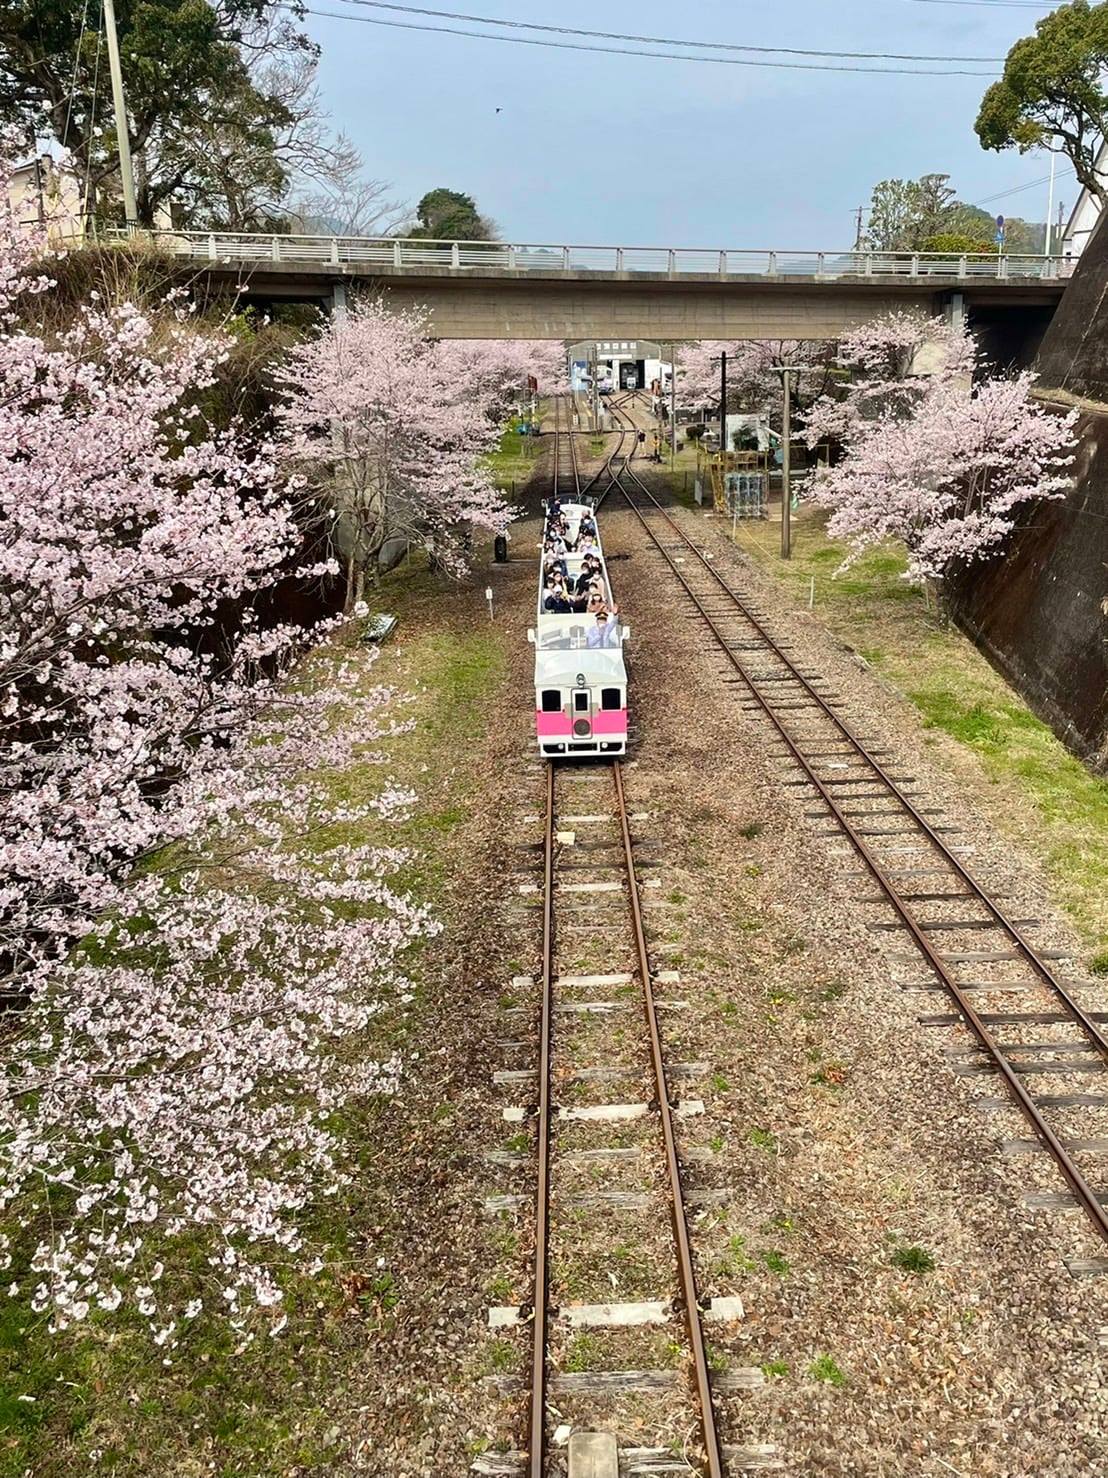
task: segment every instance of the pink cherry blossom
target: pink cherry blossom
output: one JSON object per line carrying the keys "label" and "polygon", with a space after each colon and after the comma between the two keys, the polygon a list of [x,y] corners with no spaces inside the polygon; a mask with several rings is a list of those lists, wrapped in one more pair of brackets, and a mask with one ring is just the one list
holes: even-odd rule
{"label": "pink cherry blossom", "polygon": [[850,542],[853,557],[883,539],[897,538],[908,547],[910,579],[939,578],[953,562],[966,563],[992,555],[1011,531],[1023,504],[1062,497],[1071,484],[1076,413],[1059,417],[1031,397],[1033,374],[973,377],[978,361],[970,332],[918,314],[897,313],[853,331],[841,344],[839,364],[851,376],[838,395],[816,402],[806,417],[807,436],[812,445],[828,436],[843,447],[842,459],[815,474],[812,496],[832,510],[827,532]]}
{"label": "pink cherry blossom", "polygon": [[[404,853],[365,839],[413,801],[384,771],[378,790],[328,784],[336,770],[381,763],[377,742],[406,728],[403,696],[366,684],[366,653],[353,662],[331,638],[335,624],[265,627],[257,614],[279,580],[324,574],[329,565],[304,566],[296,510],[304,492],[281,467],[278,448],[243,425],[211,426],[198,407],[228,349],[222,334],[198,331],[175,299],[157,315],[91,298],[60,334],[35,325],[38,243],[18,240],[0,195],[0,943],[4,993],[24,1006],[0,1056],[0,1202],[10,1234],[0,1238],[0,1259],[54,1327],[137,1312],[170,1359],[181,1320],[223,1316],[252,1338],[251,1318],[282,1328],[280,1269],[321,1267],[318,1250],[302,1246],[301,1214],[313,1199],[338,1193],[348,1174],[334,1114],[352,1099],[397,1088],[401,1060],[372,1050],[371,1026],[383,1012],[404,1010],[403,949],[434,927],[424,908],[392,884]],[[186,1238],[202,1269],[186,1289],[164,1272],[173,1240]]]}
{"label": "pink cherry blossom", "polygon": [[512,515],[481,459],[496,445],[506,378],[519,380],[524,359],[499,348],[494,364],[487,349],[432,341],[427,316],[416,312],[392,312],[379,300],[356,305],[348,314],[330,321],[316,337],[294,349],[279,379],[285,397],[279,413],[283,456],[304,475],[318,498],[335,516],[335,544],[348,572],[348,607],[362,598],[367,575],[390,537],[423,546],[446,569],[463,571],[472,529],[502,533]]}

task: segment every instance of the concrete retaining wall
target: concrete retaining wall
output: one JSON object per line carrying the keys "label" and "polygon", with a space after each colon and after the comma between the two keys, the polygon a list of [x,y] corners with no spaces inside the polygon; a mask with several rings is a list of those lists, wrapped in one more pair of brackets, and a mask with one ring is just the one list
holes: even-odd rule
{"label": "concrete retaining wall", "polygon": [[1073,492],[1063,502],[1043,504],[1031,511],[1002,557],[962,573],[949,583],[953,617],[1063,740],[1096,767],[1108,771],[1108,619],[1101,605],[1108,591],[1108,233],[1099,229],[1090,242],[1044,338],[1037,361],[1040,394],[1060,411],[1078,405],[1080,446]]}

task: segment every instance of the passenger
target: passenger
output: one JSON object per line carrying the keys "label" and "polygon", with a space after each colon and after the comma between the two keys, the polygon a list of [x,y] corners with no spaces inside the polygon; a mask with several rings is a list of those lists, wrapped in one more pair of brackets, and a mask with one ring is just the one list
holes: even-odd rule
{"label": "passenger", "polygon": [[559,588],[552,579],[548,579],[545,588],[543,608],[547,613],[560,614],[567,614],[571,612],[572,608],[564,590]]}
{"label": "passenger", "polygon": [[619,637],[618,608],[613,601],[610,613],[603,609],[596,611],[596,624],[589,629],[587,635],[587,647],[591,649],[598,648],[619,647]]}
{"label": "passenger", "polygon": [[592,535],[585,534],[580,537],[578,541],[577,549],[579,553],[595,553],[597,549],[596,542]]}

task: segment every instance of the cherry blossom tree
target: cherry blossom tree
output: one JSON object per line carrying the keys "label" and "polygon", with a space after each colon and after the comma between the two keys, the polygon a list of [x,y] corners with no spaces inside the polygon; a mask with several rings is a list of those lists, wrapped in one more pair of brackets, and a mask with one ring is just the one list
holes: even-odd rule
{"label": "cherry blossom tree", "polygon": [[866,322],[842,337],[834,363],[840,372],[839,382],[814,401],[803,417],[809,446],[825,439],[842,441],[861,425],[885,415],[907,415],[933,385],[959,380],[968,385],[976,366],[976,346],[967,328],[949,324],[945,319],[916,312],[895,311]]}
{"label": "cherry blossom tree", "polygon": [[711,408],[717,417],[721,390],[720,353],[727,353],[728,412],[766,412],[770,424],[778,431],[782,430],[783,397],[778,365],[793,365],[800,370],[793,383],[794,403],[798,409],[826,392],[833,370],[836,345],[830,341],[778,340],[745,340],[737,341],[701,341],[684,346],[679,350],[677,376],[677,406],[694,412]]}
{"label": "cherry blossom tree", "polygon": [[456,387],[482,406],[486,415],[499,426],[513,405],[527,394],[528,377],[534,377],[538,383],[538,395],[548,397],[568,392],[566,351],[560,341],[528,340],[443,340],[437,348],[445,373],[454,376]]}
{"label": "cherry blossom tree", "polygon": [[965,563],[990,556],[1009,534],[1022,507],[1037,500],[1062,497],[1071,484],[1076,412],[1060,417],[1032,398],[1033,374],[972,379],[977,354],[969,331],[918,315],[900,313],[858,328],[843,340],[838,362],[852,377],[840,395],[817,402],[807,416],[807,436],[812,445],[828,435],[840,442],[845,453],[835,466],[818,469],[811,488],[815,499],[832,510],[827,532],[850,542],[853,557],[886,538],[900,539],[908,548],[910,579],[940,578],[953,562]]}
{"label": "cherry blossom tree", "polygon": [[337,519],[336,542],[347,566],[348,606],[362,599],[367,572],[389,538],[400,537],[424,546],[446,569],[464,570],[466,543],[473,526],[498,534],[507,527],[511,513],[480,460],[494,445],[499,431],[487,412],[503,390],[503,369],[475,391],[465,370],[475,357],[429,339],[427,320],[418,312],[392,312],[379,300],[358,305],[326,326],[316,337],[294,349],[280,379],[285,398],[279,413],[284,456],[304,472]]}
{"label": "cherry blossom tree", "polygon": [[[296,1217],[309,1200],[343,1183],[333,1113],[353,1096],[394,1087],[400,1064],[352,1047],[376,1013],[405,994],[398,959],[407,942],[432,927],[423,910],[388,883],[403,854],[362,842],[305,850],[312,829],[396,814],[412,797],[390,784],[359,805],[330,801],[325,780],[333,769],[372,760],[375,739],[398,728],[382,710],[393,698],[341,664],[290,686],[283,679],[328,629],[261,628],[252,604],[301,567],[295,485],[281,480],[273,447],[241,425],[210,426],[198,408],[228,348],[220,333],[198,332],[177,302],[153,317],[126,303],[88,302],[61,333],[34,327],[47,279],[31,266],[42,243],[20,240],[0,195],[0,957],[4,997],[23,1005],[0,1053],[0,1200],[8,1230],[0,1242],[10,1297],[26,1298],[57,1327],[117,1311],[147,1320],[158,1342],[171,1350],[185,1322],[215,1309],[249,1333],[261,1307],[280,1328],[281,1266],[303,1264]],[[165,1273],[166,1248],[178,1238],[203,1255],[190,1289]],[[243,612],[237,634],[223,617],[231,604]]]}

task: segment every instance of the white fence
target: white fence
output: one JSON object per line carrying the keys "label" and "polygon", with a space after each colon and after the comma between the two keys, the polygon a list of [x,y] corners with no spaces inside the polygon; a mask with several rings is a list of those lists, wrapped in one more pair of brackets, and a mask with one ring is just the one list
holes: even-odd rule
{"label": "white fence", "polygon": [[[844,277],[868,279],[1057,279],[1069,276],[1074,261],[1058,256],[911,252],[751,250],[529,244],[169,230],[137,233],[177,255],[196,261],[261,266],[308,264],[361,267],[386,275],[391,271],[425,268],[471,271],[558,273],[645,274],[673,278],[691,275],[723,279],[797,277],[832,280]],[[127,232],[114,231],[109,239],[126,239]]]}

